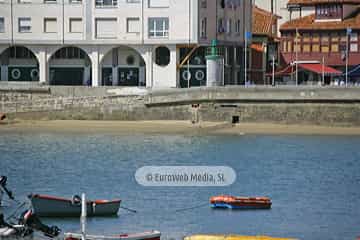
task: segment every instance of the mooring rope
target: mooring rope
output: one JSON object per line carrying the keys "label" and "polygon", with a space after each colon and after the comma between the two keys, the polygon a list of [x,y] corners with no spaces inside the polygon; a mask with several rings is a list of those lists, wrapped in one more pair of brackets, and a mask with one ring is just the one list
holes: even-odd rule
{"label": "mooring rope", "polygon": [[175,213],[180,212],[182,212],[195,209],[201,208],[209,205],[209,203],[205,203],[191,207],[186,208],[178,209],[174,211]]}

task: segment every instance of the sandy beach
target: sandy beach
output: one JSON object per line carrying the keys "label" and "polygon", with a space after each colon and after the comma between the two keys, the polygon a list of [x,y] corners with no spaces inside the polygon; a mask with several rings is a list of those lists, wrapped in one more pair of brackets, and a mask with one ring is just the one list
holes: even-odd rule
{"label": "sandy beach", "polygon": [[4,122],[0,125],[0,134],[6,132],[52,132],[85,133],[96,133],[121,134],[217,134],[234,135],[257,134],[268,134],[313,135],[360,135],[360,127],[333,127],[305,125],[292,125],[265,123],[244,123],[233,125],[228,123],[210,122],[202,122],[199,124],[193,124],[188,121],[134,121],[130,122],[126,121],[87,121],[65,120],[58,120],[54,121],[26,121]]}

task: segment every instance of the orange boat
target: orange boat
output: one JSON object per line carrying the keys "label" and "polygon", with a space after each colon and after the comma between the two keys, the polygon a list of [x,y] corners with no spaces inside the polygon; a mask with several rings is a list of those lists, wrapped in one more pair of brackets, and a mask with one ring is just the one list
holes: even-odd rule
{"label": "orange boat", "polygon": [[220,208],[239,209],[270,209],[272,204],[271,199],[267,197],[238,197],[226,195],[223,195],[219,196],[215,196],[210,198],[210,201],[211,207],[216,208]]}

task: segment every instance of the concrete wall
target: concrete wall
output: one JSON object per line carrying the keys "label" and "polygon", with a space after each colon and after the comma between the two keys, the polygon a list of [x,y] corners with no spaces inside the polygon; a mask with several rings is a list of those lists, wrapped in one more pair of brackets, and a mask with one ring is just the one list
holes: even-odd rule
{"label": "concrete wall", "polygon": [[[0,87],[0,112],[5,112],[10,118],[39,120],[62,119],[123,120],[192,120],[198,117],[203,121],[231,121],[234,116],[238,116],[241,122],[258,122],[296,124],[312,124],[330,126],[360,126],[360,89],[315,89],[311,88],[295,89],[266,89],[262,88],[252,89],[238,89],[237,93],[226,88],[207,90],[203,89],[180,91],[153,91],[144,95],[114,94],[114,88],[82,88],[62,87],[22,89],[12,89]],[[199,108],[194,108],[194,104],[199,104]],[[154,105],[154,99],[159,101]]]}

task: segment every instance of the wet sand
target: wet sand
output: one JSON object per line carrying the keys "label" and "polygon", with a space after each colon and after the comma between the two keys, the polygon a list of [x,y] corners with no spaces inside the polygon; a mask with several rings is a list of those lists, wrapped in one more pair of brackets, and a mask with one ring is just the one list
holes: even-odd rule
{"label": "wet sand", "polygon": [[81,133],[98,133],[121,134],[217,134],[234,135],[257,134],[268,134],[313,135],[360,135],[360,127],[333,127],[305,125],[293,125],[262,123],[243,123],[236,125],[232,125],[227,123],[211,122],[202,122],[199,124],[193,124],[189,121],[101,121],[97,121],[58,120],[54,121],[26,121],[2,122],[0,125],[0,134],[3,132],[58,132]]}

